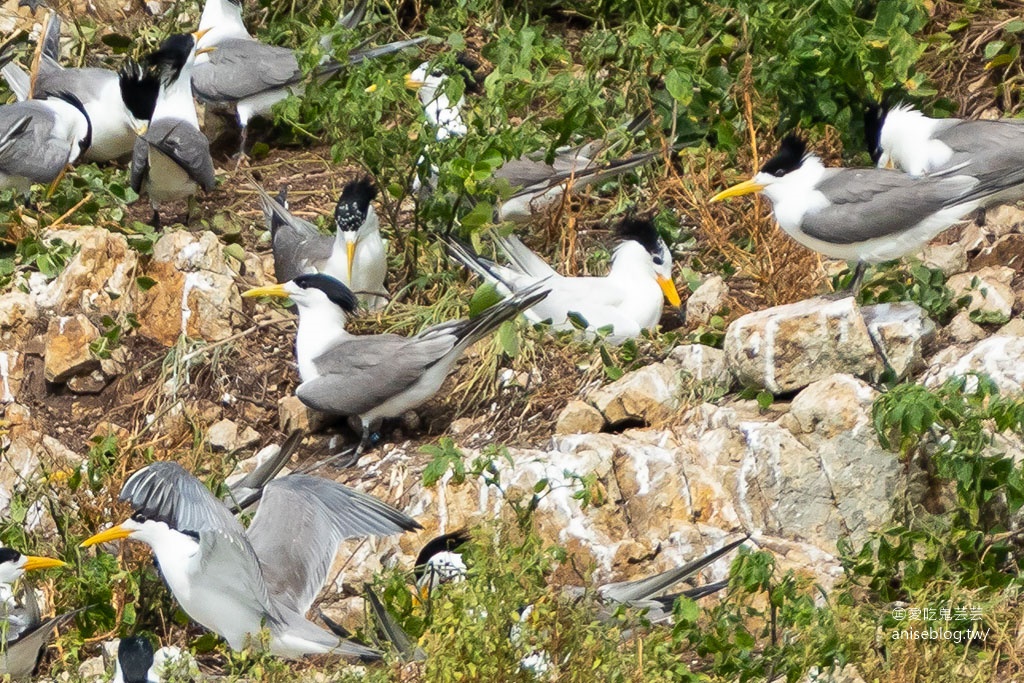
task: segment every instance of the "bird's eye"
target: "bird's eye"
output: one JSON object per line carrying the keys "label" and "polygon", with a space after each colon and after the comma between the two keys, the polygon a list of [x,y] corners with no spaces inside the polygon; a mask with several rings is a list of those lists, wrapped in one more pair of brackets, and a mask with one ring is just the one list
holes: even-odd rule
{"label": "bird's eye", "polygon": [[148,521],[148,517],[140,512],[136,512],[131,519],[137,523],[142,524]]}
{"label": "bird's eye", "polygon": [[433,71],[429,74],[433,77],[438,78],[442,77],[444,74],[443,70],[437,69]]}
{"label": "bird's eye", "polygon": [[664,261],[664,259],[660,256],[654,256],[653,258],[653,262],[654,264],[659,266],[663,265]]}
{"label": "bird's eye", "polygon": [[775,177],[780,178],[787,174],[785,169],[779,169],[775,171],[774,170],[773,174]]}

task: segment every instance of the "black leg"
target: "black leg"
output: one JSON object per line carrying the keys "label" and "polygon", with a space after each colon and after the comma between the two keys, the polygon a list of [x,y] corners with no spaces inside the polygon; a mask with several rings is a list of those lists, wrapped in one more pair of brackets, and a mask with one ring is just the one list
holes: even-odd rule
{"label": "black leg", "polygon": [[156,229],[161,229],[161,221],[159,211],[158,209],[154,208],[150,223]]}
{"label": "black leg", "polygon": [[858,261],[854,273],[854,277],[850,287],[851,294],[855,297],[859,295],[863,280],[864,275],[866,268],[866,263],[862,261]]}

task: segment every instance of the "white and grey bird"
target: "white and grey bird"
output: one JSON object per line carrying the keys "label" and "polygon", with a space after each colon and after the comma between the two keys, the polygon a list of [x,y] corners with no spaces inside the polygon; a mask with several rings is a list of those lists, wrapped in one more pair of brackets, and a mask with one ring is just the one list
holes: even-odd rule
{"label": "white and grey bird", "polygon": [[968,120],[954,118],[932,119],[909,105],[890,107],[871,103],[865,110],[864,120],[866,141],[872,160],[881,168],[895,168],[913,176],[937,176],[959,173],[970,175],[984,182],[993,182],[1008,185],[1008,189],[986,198],[980,204],[985,207],[1024,199],[1024,119]]}
{"label": "white and grey bird", "polygon": [[155,77],[142,72],[136,72],[136,77],[144,80],[147,85],[134,89],[139,95],[130,103],[122,99],[119,75],[113,70],[94,67],[66,68],[61,65],[59,44],[61,21],[57,13],[51,12],[42,30],[40,54],[35,82],[31,82],[31,75],[10,59],[11,55],[0,56],[0,71],[18,100],[50,97],[69,92],[81,101],[92,124],[91,144],[82,154],[83,160],[103,162],[127,156],[132,152],[137,133],[151,117],[156,101],[159,83]]}
{"label": "white and grey bird", "polygon": [[71,93],[59,93],[46,99],[34,99],[0,106],[0,159],[0,189],[13,188],[27,197],[30,188],[33,183],[52,185],[60,179],[68,165],[74,163],[91,144],[92,124],[81,101]]}
{"label": "white and grey bird", "polygon": [[28,680],[35,669],[42,649],[51,641],[55,630],[72,619],[77,611],[57,616],[43,622],[34,591],[30,588],[21,592],[21,606],[12,586],[25,572],[49,568],[65,566],[63,561],[51,558],[24,555],[10,548],[0,548],[0,620],[4,622],[3,631],[6,642],[0,653],[0,677],[6,674],[13,680]]}
{"label": "white and grey bird", "polygon": [[753,178],[718,193],[710,202],[762,191],[771,201],[775,218],[781,228],[800,244],[824,255],[857,263],[851,290],[858,292],[866,265],[896,259],[919,250],[940,232],[961,221],[990,197],[1015,184],[1015,178],[979,178],[967,173],[918,178],[893,170],[873,168],[826,168],[818,157],[806,153],[806,143],[798,137],[791,135],[784,139],[779,152],[762,166]]}
{"label": "white and grey bird", "polygon": [[[208,141],[200,130],[189,78],[196,56],[204,50],[196,48],[196,42],[203,34],[198,32],[194,34],[177,34],[165,39],[159,49],[146,58],[147,67],[156,71],[160,81],[159,91],[151,120],[145,132],[136,139],[133,152],[130,179],[133,190],[147,193],[154,212],[152,221],[156,227],[160,224],[159,208],[163,203],[192,198],[200,187],[207,193],[215,187],[215,174]],[[129,69],[121,72],[121,88],[126,102],[130,101],[141,87]]]}
{"label": "white and grey bird", "polygon": [[195,621],[224,638],[234,651],[259,642],[262,629],[269,630],[269,653],[288,659],[327,653],[372,659],[379,655],[375,650],[344,640],[309,621],[305,616],[325,582],[339,543],[347,538],[387,535],[420,528],[414,520],[376,498],[322,478],[295,474],[276,479],[266,486],[258,509],[248,529],[244,529],[232,512],[197,479],[174,462],[156,462],[137,471],[126,482],[119,497],[135,511],[130,518],[85,540],[83,547],[125,538],[144,542],[152,548],[164,580],[184,611]]}
{"label": "white and grey bird", "polygon": [[[601,161],[597,158],[609,148],[608,142],[599,140],[572,147],[559,148],[550,163],[546,159],[546,149],[505,162],[492,173],[494,180],[506,182],[513,193],[499,204],[496,213],[497,220],[525,223],[563,202],[567,192],[576,191],[644,165],[663,154],[661,150],[636,154],[631,156]],[[428,61],[405,77],[406,87],[417,91],[427,121],[434,128],[437,141],[465,135],[468,130],[461,113],[466,103],[463,96],[453,103],[444,90],[449,75],[442,69],[434,68]],[[414,182],[413,190],[433,188],[437,169],[433,166],[426,170],[429,175],[424,186],[418,175]],[[636,118],[626,129],[630,137],[647,126],[650,118],[646,115]],[[418,166],[424,166],[426,157],[421,156]]]}
{"label": "white and grey bird", "polygon": [[[306,76],[299,65],[296,52],[289,48],[265,44],[251,36],[246,29],[242,17],[242,0],[206,0],[199,26],[199,31],[208,31],[200,42],[200,47],[215,47],[216,51],[200,56],[191,77],[196,97],[207,106],[234,109],[242,132],[241,153],[245,153],[246,138],[249,122],[253,117],[270,115],[273,105],[285,99],[291,94],[300,95],[304,92]],[[398,51],[421,42],[422,38],[390,43],[376,48],[361,47],[351,51],[346,62],[326,60],[316,68],[313,78],[325,79],[353,64]],[[341,27],[353,29],[365,15],[366,1],[361,0],[356,7],[337,21]]]}
{"label": "white and grey bird", "polygon": [[470,345],[547,296],[548,292],[541,284],[526,288],[474,317],[430,326],[411,338],[393,334],[353,335],[345,330],[346,315],[355,312],[357,303],[352,291],[336,279],[324,274],[301,275],[287,283],[247,290],[242,296],[289,297],[298,307],[299,319],[295,350],[301,383],[295,391],[299,399],[314,409],[333,414],[360,417],[362,437],[356,456],[375,439],[377,428],[383,419],[398,416],[421,405],[438,391],[457,361]]}
{"label": "white and grey bird", "polygon": [[615,230],[620,241],[614,250],[608,275],[602,276],[569,277],[558,274],[552,267],[515,237],[492,233],[492,238],[508,261],[508,265],[500,265],[478,256],[470,246],[453,239],[448,239],[449,254],[505,295],[542,282],[551,292],[547,298],[524,313],[532,323],[549,321],[553,330],[572,330],[581,327],[591,336],[600,334],[610,343],[620,343],[640,335],[643,330],[653,330],[661,319],[664,299],[677,308],[681,301],[672,278],[672,259],[668,248],[649,218],[626,217]]}
{"label": "white and grey bird", "polygon": [[325,273],[339,280],[355,292],[361,304],[372,310],[378,309],[386,303],[387,243],[381,236],[379,219],[372,203],[378,191],[369,178],[364,177],[346,183],[336,205],[333,217],[335,232],[334,236],[321,233],[315,225],[291,214],[286,203],[286,189],[274,199],[253,181],[260,195],[267,224],[271,232],[274,261],[275,278],[282,284],[304,274]]}

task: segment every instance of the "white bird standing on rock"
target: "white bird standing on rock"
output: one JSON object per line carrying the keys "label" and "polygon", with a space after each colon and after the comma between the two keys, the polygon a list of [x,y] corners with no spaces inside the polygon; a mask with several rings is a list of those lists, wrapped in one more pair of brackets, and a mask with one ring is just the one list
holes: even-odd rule
{"label": "white bird standing on rock", "polygon": [[175,462],[156,462],[137,471],[125,483],[119,499],[130,504],[135,512],[130,518],[85,540],[83,547],[126,538],[148,543],[157,558],[162,576],[183,610],[193,619],[224,638],[237,652],[249,643],[258,643],[262,629],[269,630],[269,653],[286,659],[328,653],[372,659],[379,658],[377,651],[340,638],[310,622],[305,616],[324,584],[339,543],[344,539],[373,535],[387,535],[420,528],[417,522],[376,498],[322,478],[295,474],[274,480],[265,487],[258,511],[246,531],[229,509],[198,480]]}
{"label": "white bird standing on rock", "polygon": [[[215,187],[215,174],[208,141],[200,130],[190,82],[190,76],[196,55],[209,49],[196,49],[197,41],[203,33],[172,35],[162,43],[159,50],[149,55],[146,63],[159,74],[160,87],[151,121],[145,133],[139,136],[135,143],[131,169],[131,186],[137,192],[147,192],[154,212],[152,221],[156,227],[160,224],[159,206],[164,203],[193,197],[200,187],[207,193]],[[122,92],[128,102],[134,82],[125,71],[121,77]]]}
{"label": "white bird standing on rock", "polygon": [[559,274],[514,236],[493,235],[494,241],[509,261],[508,267],[500,265],[476,255],[469,246],[452,239],[448,241],[449,253],[457,260],[506,295],[541,282],[551,290],[551,294],[526,312],[527,319],[535,323],[550,321],[553,330],[572,330],[581,324],[590,335],[601,331],[612,344],[639,336],[644,329],[653,330],[661,318],[664,298],[677,308],[681,301],[672,278],[672,258],[667,246],[658,234],[653,222],[644,218],[625,218],[616,229],[620,242],[614,250],[609,274],[602,277],[567,277]]}
{"label": "white bird standing on rock", "polygon": [[346,315],[356,311],[356,299],[350,289],[336,279],[324,274],[302,275],[287,283],[252,289],[243,293],[244,297],[289,297],[298,306],[299,320],[295,350],[301,382],[295,392],[299,399],[314,409],[333,414],[359,417],[362,425],[362,438],[355,457],[371,444],[381,420],[398,416],[421,405],[438,391],[458,360],[470,345],[547,296],[548,290],[539,285],[525,288],[474,317],[430,326],[411,338],[390,334],[352,335],[345,329]]}

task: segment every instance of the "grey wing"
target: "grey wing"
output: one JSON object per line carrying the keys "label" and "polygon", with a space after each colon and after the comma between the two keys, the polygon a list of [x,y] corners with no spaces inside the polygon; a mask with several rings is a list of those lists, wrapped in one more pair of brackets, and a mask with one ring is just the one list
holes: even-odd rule
{"label": "grey wing", "polygon": [[297,429],[292,431],[274,455],[268,458],[251,472],[233,484],[229,486],[229,497],[233,504],[233,512],[239,512],[257,501],[261,496],[266,485],[277,476],[301,444],[305,434],[302,430]]}
{"label": "grey wing", "polygon": [[54,111],[36,101],[30,100],[0,107],[0,131],[16,128],[27,115],[29,119],[23,131],[12,140],[0,159],[0,170],[6,174],[25,177],[40,183],[50,182],[58,175],[67,163],[72,150],[67,141],[52,137],[57,117]]}
{"label": "grey wing", "polygon": [[149,144],[144,138],[140,136],[134,142],[130,173],[130,185],[136,193],[141,192],[143,183],[148,175],[149,167]]}
{"label": "grey wing", "polygon": [[897,171],[867,168],[863,169],[843,169],[830,175],[816,187],[830,202],[828,207],[804,215],[799,228],[809,236],[836,244],[851,244],[902,232],[925,220],[934,213],[966,199],[967,195],[980,183],[974,178],[962,175],[945,178],[931,178],[917,179]]}
{"label": "grey wing", "polygon": [[83,102],[89,102],[95,99],[103,89],[108,87],[117,80],[118,76],[114,71],[97,68],[75,68],[71,69],[54,69],[39,73],[35,85],[35,97],[53,96],[65,91],[76,96]]}
{"label": "grey wing", "polygon": [[557,168],[540,160],[534,160],[527,157],[520,158],[508,161],[498,168],[493,174],[495,178],[506,180],[512,188],[519,188],[528,187],[538,183],[546,182],[557,174]]}
{"label": "grey wing", "polygon": [[26,632],[16,641],[7,644],[6,651],[0,655],[0,675],[9,674],[13,680],[24,680],[30,678],[38,662],[40,651],[52,640],[54,631],[70,621],[81,609],[51,618],[37,627]]}
{"label": "grey wing", "polygon": [[947,167],[956,168],[957,172],[976,177],[983,183],[1007,186],[1024,181],[1024,126],[1010,121],[964,121],[941,132],[936,138],[953,149],[954,154]]}
{"label": "grey wing", "polygon": [[373,535],[382,536],[419,528],[416,522],[403,513],[374,497],[323,478],[306,475],[291,475],[269,483],[248,532],[248,538],[261,562],[264,577],[270,592],[278,603],[300,614],[305,614],[322,588],[340,542],[346,539]]}
{"label": "grey wing", "polygon": [[284,622],[285,618],[279,607],[271,598],[259,559],[246,534],[239,524],[237,530],[212,529],[199,531],[202,579],[218,592],[230,597],[233,601],[263,615],[267,621],[267,626],[272,629]]}
{"label": "grey wing", "polygon": [[209,54],[209,61],[194,68],[192,78],[193,89],[200,100],[212,102],[233,102],[297,82],[303,77],[294,52],[287,48],[268,45],[252,39],[232,39],[219,42],[215,50]]}
{"label": "grey wing", "polygon": [[293,215],[286,206],[271,196],[250,177],[250,182],[258,191],[267,225],[272,235],[272,248],[274,259],[275,278],[281,283],[289,281],[300,275],[318,270],[320,264],[330,258],[334,245],[334,237],[320,233],[314,225]]}
{"label": "grey wing", "polygon": [[300,384],[295,393],[306,404],[318,410],[345,415],[359,415],[376,407],[418,381],[429,367],[445,356],[456,344],[458,338],[449,334],[440,334],[429,338],[419,337],[407,338],[395,335],[372,335],[345,339],[314,360],[321,377]]}
{"label": "grey wing", "polygon": [[164,521],[178,530],[201,532],[209,530],[230,532],[243,536],[245,531],[223,502],[218,499],[195,477],[175,462],[155,462],[135,472],[124,484],[119,499],[130,504],[134,510],[149,519]]}
{"label": "grey wing", "polygon": [[151,146],[167,156],[187,172],[190,178],[208,192],[215,187],[215,173],[207,139],[200,131],[188,122],[182,120],[164,119],[152,123],[142,138]]}

